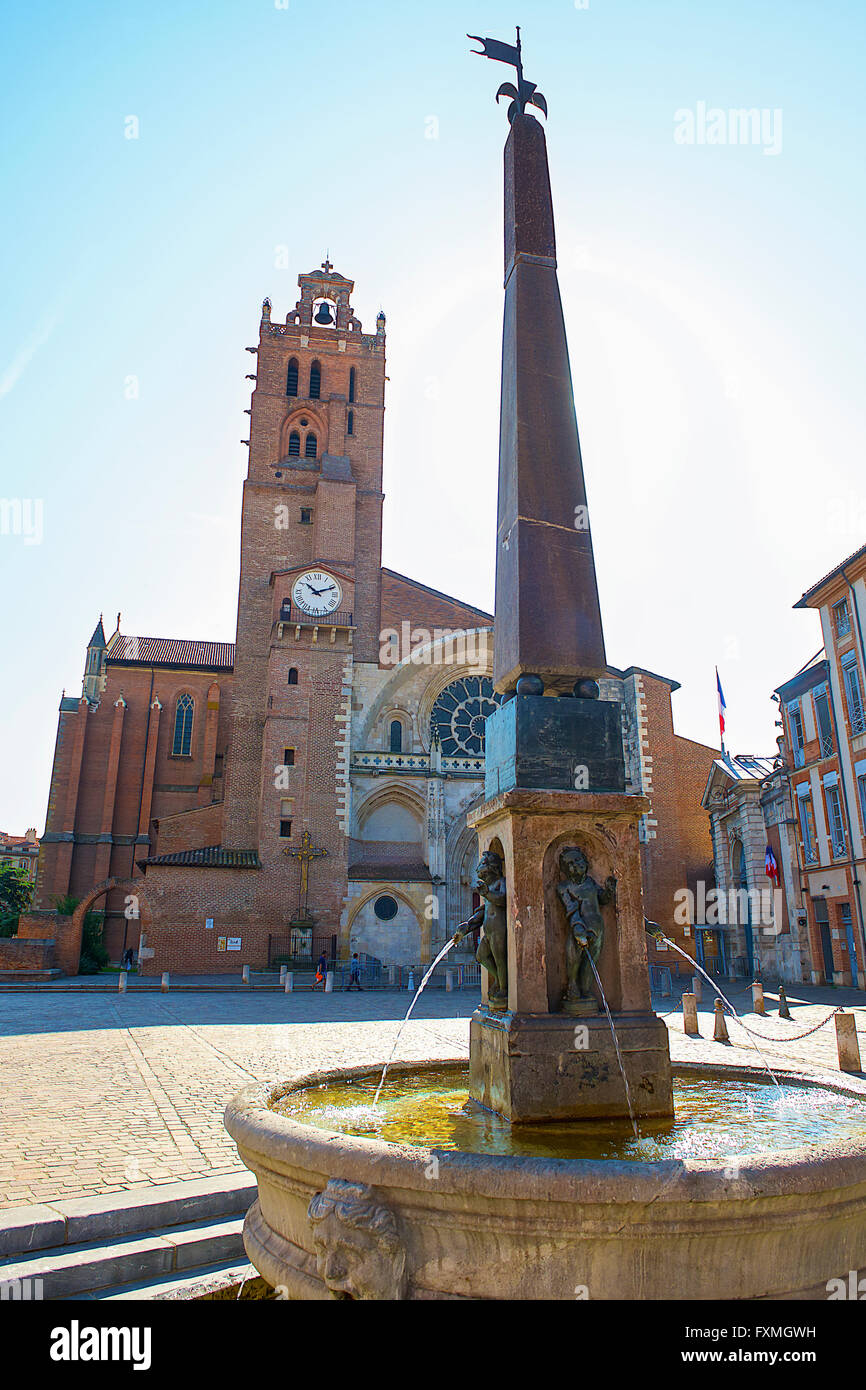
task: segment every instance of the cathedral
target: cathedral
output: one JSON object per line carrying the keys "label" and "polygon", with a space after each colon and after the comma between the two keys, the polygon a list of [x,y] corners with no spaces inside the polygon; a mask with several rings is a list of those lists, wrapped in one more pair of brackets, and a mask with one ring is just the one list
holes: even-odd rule
{"label": "cathedral", "polygon": [[[472,910],[477,839],[465,820],[484,795],[484,721],[499,702],[493,682],[493,616],[381,565],[386,320],[380,312],[373,333],[365,333],[351,306],[353,284],[327,261],[299,279],[300,298],[282,323],[272,321],[270,300],[263,303],[250,409],[249,466],[243,490],[239,597],[235,643],[126,635],[97,625],[87,649],[81,697],[61,699],[46,828],[40,847],[35,918],[70,897],[105,913],[105,943],[113,961],[133,947],[144,973],[239,974],[242,963],[258,970],[282,958],[319,954],[342,961],[355,952],[388,965],[424,965]],[[628,790],[651,798],[641,825],[645,912],[674,936],[674,893],[704,872],[713,854],[702,796],[716,751],[675,734],[671,706],[673,681],[635,667],[603,676],[600,697],[620,704]]]}

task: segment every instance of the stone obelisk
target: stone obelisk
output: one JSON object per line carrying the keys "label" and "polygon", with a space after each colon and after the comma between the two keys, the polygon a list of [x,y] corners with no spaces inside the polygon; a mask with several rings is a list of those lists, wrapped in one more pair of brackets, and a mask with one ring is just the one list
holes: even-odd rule
{"label": "stone obelisk", "polygon": [[503,693],[513,690],[519,677],[530,674],[541,677],[546,687],[563,686],[570,693],[576,678],[599,676],[607,666],[565,327],[557,275],[554,223],[545,134],[538,119],[515,112],[505,148],[505,296],[502,365],[496,577],[494,685]]}
{"label": "stone obelisk", "polygon": [[[650,804],[645,797],[627,794],[620,704],[599,697],[606,659],[564,321],[557,278],[553,212],[544,128],[525,106],[547,109],[543,96],[523,76],[519,32],[517,47],[481,38],[483,55],[516,67],[518,85],[504,84],[497,95],[512,96],[505,156],[505,299],[503,336],[496,580],[494,681],[505,700],[486,722],[485,801],[469,818],[483,854],[498,856],[506,887],[507,989],[498,968],[493,990],[483,971],[483,1003],[471,1020],[470,1093],[476,1100],[517,1122],[673,1112],[667,1030],[652,1011],[646,958],[638,823]],[[503,931],[493,898],[486,898],[485,936],[498,942]],[[612,1012],[625,1072],[623,1077],[593,968]]]}

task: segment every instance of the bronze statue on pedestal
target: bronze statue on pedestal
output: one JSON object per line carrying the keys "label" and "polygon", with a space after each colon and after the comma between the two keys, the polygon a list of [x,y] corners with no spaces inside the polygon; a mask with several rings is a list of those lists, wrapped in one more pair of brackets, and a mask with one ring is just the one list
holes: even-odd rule
{"label": "bronze statue on pedestal", "polygon": [[482,855],[477,867],[474,888],[484,901],[467,921],[460,924],[454,934],[453,941],[458,944],[472,929],[481,927],[482,931],[475,959],[489,973],[488,1005],[499,1012],[508,1008],[506,889],[502,860],[497,852],[489,850]]}
{"label": "bronze statue on pedestal", "polygon": [[593,966],[597,966],[604,940],[604,922],[601,909],[615,900],[617,880],[610,875],[601,887],[589,873],[589,864],[584,852],[575,846],[562,850],[559,859],[560,872],[563,876],[557,886],[557,893],[565,909],[569,928],[566,939],[566,962],[568,985],[563,1003],[564,1012],[579,1014],[598,1012],[598,1007],[593,989]]}

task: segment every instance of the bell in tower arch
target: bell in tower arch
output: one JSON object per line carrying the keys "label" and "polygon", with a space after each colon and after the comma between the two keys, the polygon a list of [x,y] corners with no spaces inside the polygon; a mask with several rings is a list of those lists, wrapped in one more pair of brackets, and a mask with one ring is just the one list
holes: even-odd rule
{"label": "bell in tower arch", "polygon": [[314,316],[314,322],[323,326],[329,326],[334,324],[335,320],[332,308],[328,301],[322,300]]}

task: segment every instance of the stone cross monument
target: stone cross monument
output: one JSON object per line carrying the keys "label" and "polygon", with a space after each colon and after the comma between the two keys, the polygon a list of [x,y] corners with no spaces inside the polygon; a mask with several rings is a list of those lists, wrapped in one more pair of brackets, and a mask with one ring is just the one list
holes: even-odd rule
{"label": "stone cross monument", "polygon": [[506,901],[507,971],[485,972],[483,1002],[471,1023],[470,1092],[476,1100],[517,1122],[628,1114],[628,1100],[607,1018],[601,1007],[596,973],[612,1012],[635,1114],[672,1114],[671,1074],[667,1030],[651,1009],[645,942],[638,826],[649,800],[626,793],[620,705],[600,698],[598,679],[607,669],[587,502],[557,270],[553,213],[545,133],[526,105],[548,112],[544,96],[523,75],[519,29],[516,46],[481,38],[483,56],[515,66],[518,82],[502,84],[497,95],[511,97],[505,157],[505,301],[503,334],[496,576],[494,682],[504,701],[487,720],[485,801],[468,819],[478,834],[483,865],[499,857]]}

